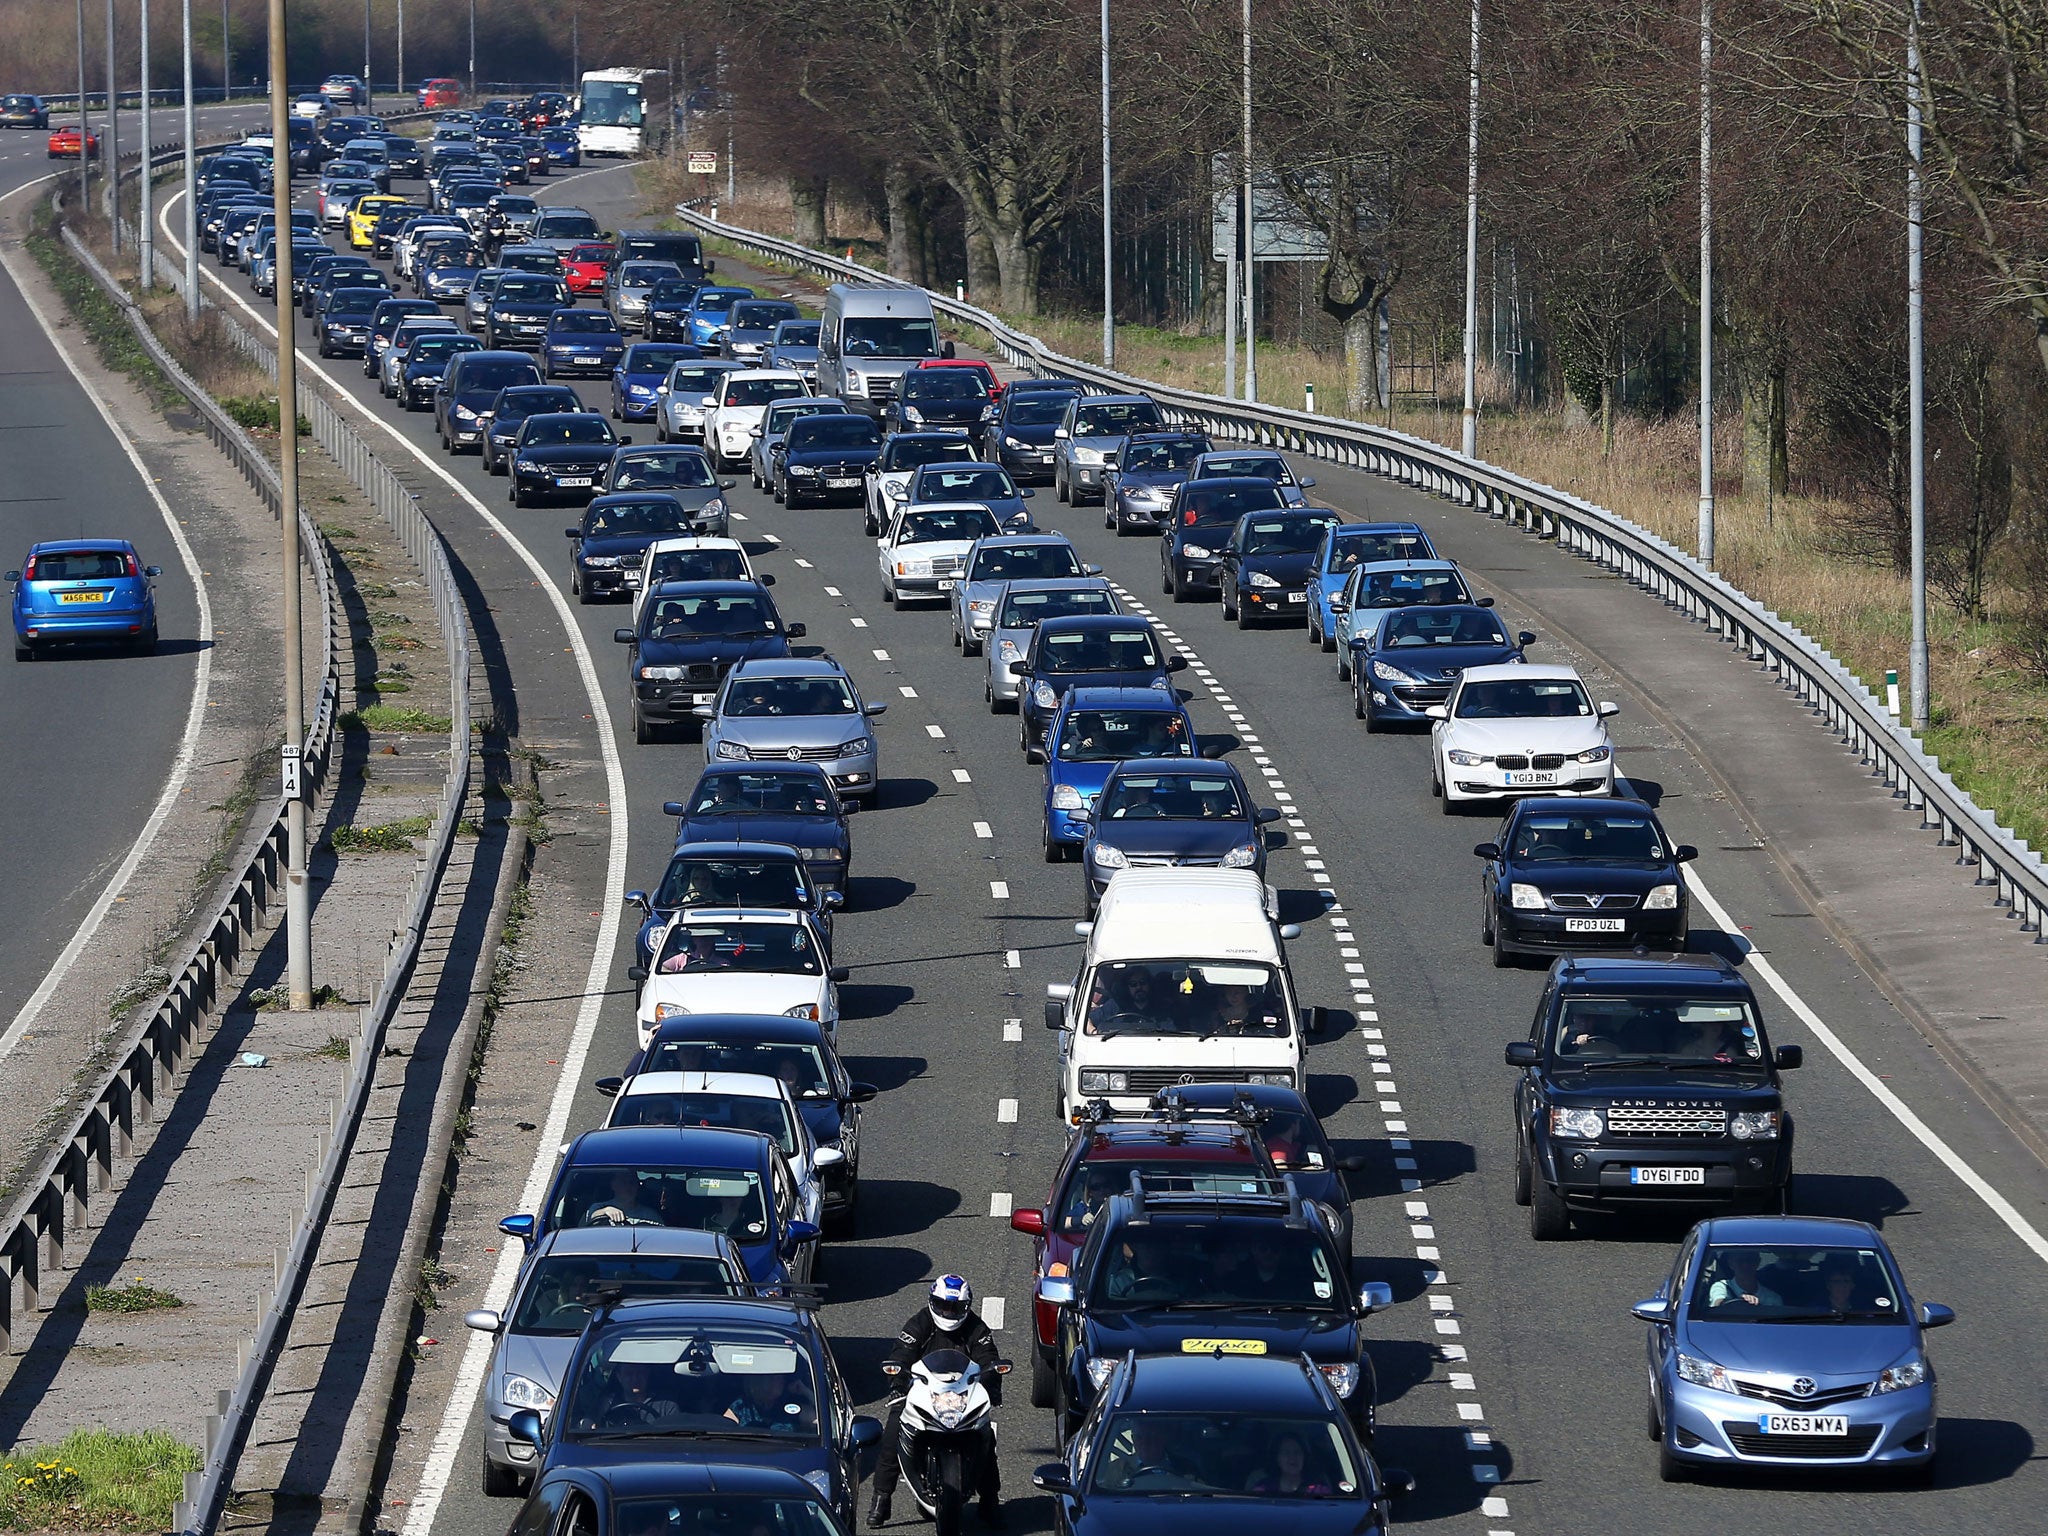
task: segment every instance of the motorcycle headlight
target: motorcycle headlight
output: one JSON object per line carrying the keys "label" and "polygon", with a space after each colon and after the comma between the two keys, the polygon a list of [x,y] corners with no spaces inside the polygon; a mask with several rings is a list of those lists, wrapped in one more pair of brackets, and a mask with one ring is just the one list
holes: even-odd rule
{"label": "motorcycle headlight", "polygon": [[749,754],[749,749],[743,745],[734,742],[720,741],[716,748],[716,756],[721,759],[745,759]]}
{"label": "motorcycle headlight", "polygon": [[1675,910],[1678,904],[1678,887],[1674,884],[1656,886],[1649,892],[1644,902],[1644,909],[1649,910]]}
{"label": "motorcycle headlight", "polygon": [[1478,767],[1489,761],[1485,756],[1462,749],[1454,749],[1448,751],[1446,755],[1451,764],[1462,767]]}
{"label": "motorcycle headlight", "polygon": [[1381,661],[1374,661],[1371,666],[1371,675],[1378,680],[1395,684],[1406,683],[1414,681],[1412,677],[1398,668]]}
{"label": "motorcycle headlight", "polygon": [[1256,863],[1258,851],[1255,845],[1248,843],[1232,848],[1223,856],[1220,867],[1231,869],[1253,868]]}
{"label": "motorcycle headlight", "polygon": [[1722,1366],[1706,1358],[1679,1351],[1676,1356],[1677,1373],[1683,1381],[1727,1393],[1734,1393],[1736,1389]]}
{"label": "motorcycle headlight", "polygon": [[1602,1112],[1592,1109],[1553,1107],[1549,1113],[1551,1135],[1568,1139],[1595,1140],[1604,1132]]}
{"label": "motorcycle headlight", "polygon": [[[1128,1090],[1128,1073],[1120,1071],[1095,1071],[1082,1071],[1080,1075],[1080,1085],[1082,1093],[1122,1093]],[[1091,1362],[1091,1372],[1095,1365],[1103,1362]]]}
{"label": "motorcycle headlight", "polygon": [[669,1018],[687,1015],[691,1011],[684,1005],[673,1002],[662,1002],[657,1004],[654,1013],[654,1020],[657,1024]]}
{"label": "motorcycle headlight", "polygon": [[1185,557],[1197,559],[1213,558],[1213,552],[1207,547],[1192,543],[1187,543],[1182,546],[1181,552]]}
{"label": "motorcycle headlight", "polygon": [[1119,849],[1112,845],[1107,845],[1098,843],[1093,850],[1094,861],[1100,868],[1113,869],[1126,867],[1128,863],[1126,855]]}
{"label": "motorcycle headlight", "polygon": [[1099,1391],[1106,1385],[1116,1366],[1115,1358],[1090,1358],[1085,1365],[1091,1386]]}
{"label": "motorcycle headlight", "polygon": [[1044,681],[1040,681],[1034,685],[1032,697],[1034,705],[1042,709],[1055,709],[1058,705],[1058,697],[1050,684]]}
{"label": "motorcycle headlight", "polygon": [[817,1022],[821,1022],[821,1013],[817,1003],[798,1005],[784,1010],[782,1016]]}
{"label": "motorcycle headlight", "polygon": [[1780,1111],[1764,1111],[1738,1112],[1731,1116],[1730,1133],[1734,1139],[1743,1140],[1776,1139],[1780,1132]]}
{"label": "motorcycle headlight", "polygon": [[1250,572],[1246,584],[1257,589],[1272,589],[1279,588],[1282,584],[1271,576],[1259,571]]}
{"label": "motorcycle headlight", "polygon": [[861,736],[849,740],[841,745],[839,752],[842,757],[864,755],[874,750],[874,741],[869,736]]}
{"label": "motorcycle headlight", "polygon": [[554,1404],[554,1394],[540,1384],[525,1376],[511,1375],[504,1380],[501,1396],[506,1406],[517,1409],[550,1410]]}
{"label": "motorcycle headlight", "polygon": [[1921,1385],[1931,1378],[1931,1371],[1924,1353],[1916,1348],[1879,1374],[1871,1390],[1873,1396]]}
{"label": "motorcycle headlight", "polygon": [[1067,811],[1080,811],[1086,809],[1086,802],[1077,789],[1071,785],[1062,783],[1054,788],[1051,799],[1052,809]]}
{"label": "motorcycle headlight", "polygon": [[1319,1367],[1325,1379],[1339,1398],[1348,1399],[1357,1388],[1361,1373],[1357,1362],[1348,1362],[1340,1364],[1324,1364]]}
{"label": "motorcycle headlight", "polygon": [[1518,910],[1543,910],[1546,904],[1542,893],[1537,886],[1521,882],[1513,882],[1510,888],[1511,906]]}
{"label": "motorcycle headlight", "polygon": [[1576,754],[1573,760],[1583,764],[1596,764],[1608,761],[1612,755],[1612,747],[1601,745]]}

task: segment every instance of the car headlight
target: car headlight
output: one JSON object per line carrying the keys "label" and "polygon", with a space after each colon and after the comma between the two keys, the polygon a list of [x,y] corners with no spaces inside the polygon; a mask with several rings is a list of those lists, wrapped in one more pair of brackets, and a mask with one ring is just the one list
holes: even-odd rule
{"label": "car headlight", "polygon": [[1608,761],[1612,755],[1612,747],[1601,745],[1576,754],[1573,760],[1583,764],[1596,764]]}
{"label": "car headlight", "polygon": [[821,1022],[821,1011],[816,1003],[798,1005],[784,1010],[782,1016],[816,1022]]}
{"label": "car headlight", "polygon": [[903,502],[908,500],[908,481],[898,483],[884,482],[882,487],[885,498],[892,502]]}
{"label": "car headlight", "polygon": [[1024,450],[1029,446],[1020,440],[1010,436],[1005,436],[1002,441],[1004,447],[1014,450]]}
{"label": "car headlight", "polygon": [[1374,661],[1371,666],[1371,674],[1375,679],[1396,684],[1413,682],[1415,679],[1409,674],[1384,662]]}
{"label": "car headlight", "polygon": [[896,573],[901,576],[927,577],[931,575],[932,565],[929,559],[900,560],[896,564]]}
{"label": "car headlight", "polygon": [[1446,755],[1451,764],[1462,767],[1478,767],[1490,760],[1485,756],[1462,749],[1449,749]]}
{"label": "car headlight", "polygon": [[1230,849],[1222,858],[1220,867],[1230,869],[1252,868],[1256,865],[1258,850],[1254,844],[1248,843]]}
{"label": "car headlight", "polygon": [[616,569],[620,562],[617,556],[589,556],[584,558],[583,563],[589,569]]}
{"label": "car headlight", "polygon": [[1258,589],[1276,589],[1282,585],[1278,580],[1263,572],[1253,571],[1247,576],[1247,586]]}
{"label": "car headlight", "polygon": [[684,675],[684,669],[676,666],[654,666],[650,665],[639,668],[639,675],[643,680],[656,681],[680,681]]}
{"label": "car headlight", "polygon": [[1105,456],[1102,450],[1077,445],[1072,451],[1073,462],[1084,465],[1102,465],[1105,461]]}
{"label": "car headlight", "polygon": [[842,757],[864,755],[874,751],[874,741],[869,736],[860,736],[843,743],[838,750]]}
{"label": "car headlight", "polygon": [[907,405],[902,408],[904,421],[914,424],[921,424],[924,419],[922,412],[914,406]]}
{"label": "car headlight", "polygon": [[714,751],[717,758],[730,760],[747,758],[750,750],[742,744],[721,740]]}
{"label": "car headlight", "polygon": [[1730,1117],[1730,1133],[1734,1139],[1743,1140],[1776,1139],[1780,1131],[1780,1111],[1738,1111]]}
{"label": "car headlight", "polygon": [[554,1404],[554,1394],[540,1384],[525,1376],[511,1375],[504,1380],[501,1392],[502,1401],[509,1407],[516,1409],[550,1410]]}
{"label": "car headlight", "polygon": [[1050,684],[1044,681],[1040,681],[1034,685],[1032,696],[1033,704],[1042,709],[1055,709],[1058,704],[1058,697]]}
{"label": "car headlight", "polygon": [[1080,811],[1086,809],[1086,801],[1074,786],[1062,783],[1054,788],[1051,799],[1052,809],[1066,811]]}
{"label": "car headlight", "polygon": [[668,1018],[688,1015],[690,1011],[685,1005],[673,1002],[662,1002],[657,1004],[654,1013],[654,1021],[658,1023]]}
{"label": "car headlight", "polygon": [[1080,1088],[1083,1093],[1121,1093],[1128,1091],[1128,1073],[1121,1071],[1085,1070],[1080,1075]]}
{"label": "car headlight", "polygon": [[1115,846],[1097,843],[1093,851],[1094,862],[1101,868],[1114,869],[1126,867],[1128,863],[1126,855]]}
{"label": "car headlight", "polygon": [[1294,1086],[1294,1075],[1292,1071],[1281,1070],[1277,1071],[1252,1072],[1247,1074],[1247,1082],[1256,1086],[1270,1086],[1290,1088]]}
{"label": "car headlight", "polygon": [[1706,1358],[1679,1351],[1676,1356],[1676,1366],[1679,1377],[1689,1383],[1732,1394],[1736,1389],[1722,1366]]}
{"label": "car headlight", "polygon": [[1169,679],[1164,674],[1153,678],[1147,686],[1153,690],[1165,692],[1171,691],[1173,686]]}
{"label": "car headlight", "polygon": [[794,477],[808,478],[815,477],[820,473],[817,467],[809,465],[791,463],[786,465],[787,473]]}
{"label": "car headlight", "polygon": [[998,658],[1005,663],[1014,663],[1022,659],[1023,653],[1015,641],[1006,639],[1000,642],[998,649]]}
{"label": "car headlight", "polygon": [[1601,1112],[1593,1109],[1554,1107],[1549,1111],[1550,1134],[1561,1138],[1591,1140],[1597,1139],[1603,1134],[1604,1124]]}
{"label": "car headlight", "polygon": [[1872,1396],[1918,1386],[1930,1379],[1931,1369],[1923,1352],[1916,1348],[1879,1374],[1871,1389]]}
{"label": "car headlight", "polygon": [[1348,1399],[1357,1388],[1361,1374],[1359,1366],[1354,1361],[1340,1364],[1324,1364],[1319,1367],[1328,1384],[1339,1398]]}
{"label": "car headlight", "polygon": [[1213,557],[1213,552],[1207,547],[1191,543],[1187,543],[1182,546],[1181,552],[1183,556],[1196,559],[1205,559]]}
{"label": "car headlight", "polygon": [[699,519],[717,519],[726,517],[728,513],[728,505],[722,497],[714,497],[705,503],[695,515]]}
{"label": "car headlight", "polygon": [[519,472],[531,474],[539,472],[540,467],[536,462],[522,458],[516,461],[515,467]]}
{"label": "car headlight", "polygon": [[1678,904],[1678,886],[1674,884],[1665,884],[1653,888],[1648,894],[1643,904],[1645,910],[1675,910]]}
{"label": "car headlight", "polygon": [[1519,882],[1512,882],[1510,888],[1511,906],[1518,910],[1543,910],[1546,904],[1542,892],[1535,885]]}
{"label": "car headlight", "polygon": [[1098,1391],[1104,1387],[1113,1373],[1117,1363],[1114,1358],[1102,1358],[1098,1357],[1087,1360],[1086,1368],[1091,1386]]}
{"label": "car headlight", "polygon": [[994,599],[976,599],[969,602],[968,607],[971,614],[978,616],[992,615],[995,606]]}
{"label": "car headlight", "polygon": [[808,847],[799,849],[800,854],[803,858],[811,860],[830,860],[839,857],[840,851],[834,847]]}

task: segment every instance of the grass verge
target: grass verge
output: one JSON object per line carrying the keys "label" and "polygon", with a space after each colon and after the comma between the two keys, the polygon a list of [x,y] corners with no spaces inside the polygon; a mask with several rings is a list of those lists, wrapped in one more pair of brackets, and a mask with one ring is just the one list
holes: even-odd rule
{"label": "grass verge", "polygon": [[338,718],[341,729],[355,729],[425,733],[447,733],[452,727],[452,718],[418,709],[395,706],[373,705],[358,710],[345,712]]}
{"label": "grass verge", "polygon": [[201,1454],[160,1429],[120,1435],[103,1429],[79,1429],[53,1446],[39,1446],[0,1459],[0,1529],[30,1531],[75,1530],[167,1530],[186,1473],[202,1466]]}
{"label": "grass verge", "polygon": [[415,816],[377,825],[364,827],[346,826],[334,829],[329,835],[329,842],[336,852],[389,852],[412,851],[417,840],[429,832],[432,824],[427,816]]}
{"label": "grass verge", "polygon": [[138,1278],[117,1286],[88,1286],[86,1301],[88,1311],[106,1313],[134,1313],[181,1308],[185,1305],[183,1299],[171,1292],[152,1286]]}
{"label": "grass verge", "polygon": [[149,395],[159,410],[189,408],[189,402],[152,360],[118,305],[109,298],[64,246],[58,234],[55,213],[46,204],[36,209],[25,243],[33,259],[41,267],[105,365],[128,376]]}

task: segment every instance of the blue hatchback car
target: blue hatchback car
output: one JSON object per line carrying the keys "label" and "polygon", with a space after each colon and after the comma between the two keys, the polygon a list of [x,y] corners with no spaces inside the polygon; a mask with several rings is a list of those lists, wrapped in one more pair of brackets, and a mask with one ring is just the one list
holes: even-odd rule
{"label": "blue hatchback car", "polygon": [[1360,564],[1415,559],[1436,559],[1436,552],[1421,527],[1411,522],[1336,523],[1327,529],[1308,587],[1308,639],[1326,652],[1336,650],[1330,601],[1344,586],[1350,571]]}
{"label": "blue hatchback car", "polygon": [[608,373],[619,361],[626,349],[626,338],[609,312],[600,309],[567,307],[556,309],[549,319],[541,347],[544,378],[551,380],[563,374],[578,373],[592,375]]}
{"label": "blue hatchback car", "polygon": [[612,371],[610,409],[614,419],[628,421],[652,421],[660,403],[659,390],[675,363],[697,360],[704,355],[699,347],[682,342],[635,342],[626,347]]}
{"label": "blue hatchback car", "polygon": [[1089,830],[1088,814],[1113,768],[1130,759],[1190,760],[1198,756],[1193,723],[1177,692],[1143,687],[1088,687],[1070,688],[1061,699],[1045,739],[1045,803],[1042,842],[1047,863],[1077,859]]}
{"label": "blue hatchback car", "polygon": [[5,573],[12,588],[15,661],[31,661],[59,644],[116,644],[144,653],[153,652],[159,636],[152,580],[162,574],[160,566],[143,566],[134,545],[126,540],[83,539],[32,545],[22,569]]}

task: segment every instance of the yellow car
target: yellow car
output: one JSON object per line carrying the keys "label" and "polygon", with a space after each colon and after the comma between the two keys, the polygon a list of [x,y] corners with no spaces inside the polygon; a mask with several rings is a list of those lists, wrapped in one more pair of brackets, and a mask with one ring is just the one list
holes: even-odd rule
{"label": "yellow car", "polygon": [[408,200],[402,196],[383,194],[365,194],[354,203],[347,215],[347,226],[350,244],[357,249],[370,249],[373,244],[372,231],[384,207],[405,204]]}

